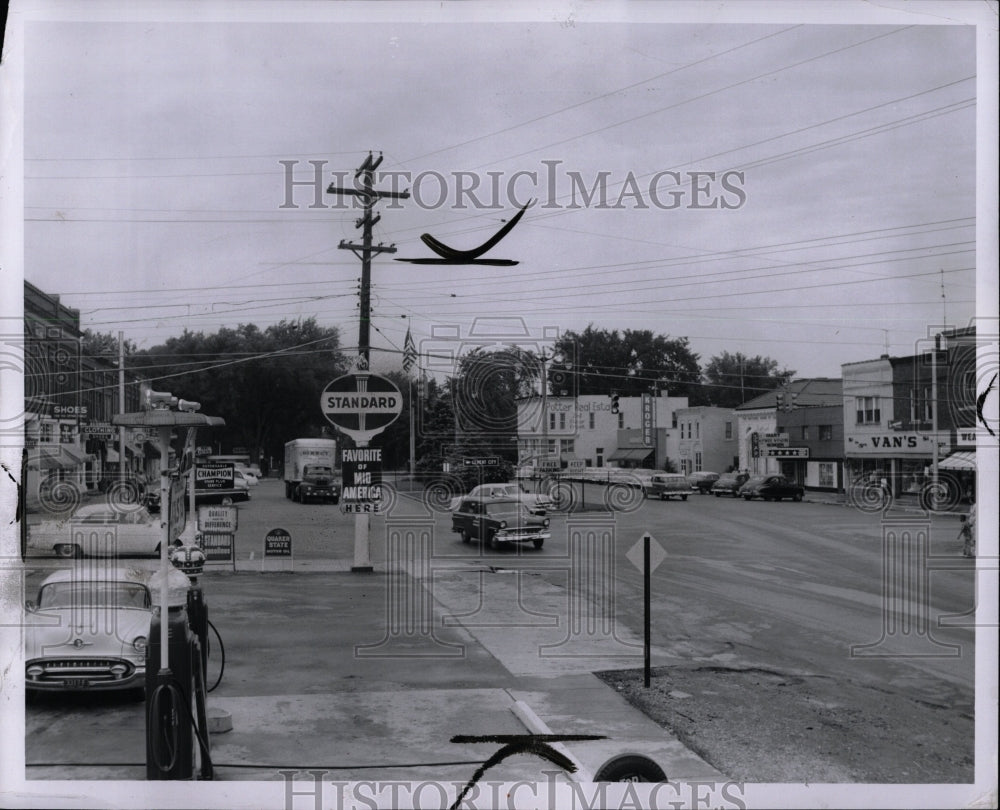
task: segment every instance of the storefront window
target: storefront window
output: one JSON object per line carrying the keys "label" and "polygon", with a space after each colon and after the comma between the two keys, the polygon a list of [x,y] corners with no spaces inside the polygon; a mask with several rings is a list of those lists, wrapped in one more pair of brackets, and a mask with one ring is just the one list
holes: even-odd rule
{"label": "storefront window", "polygon": [[830,488],[835,487],[836,483],[835,476],[835,467],[834,463],[828,462],[821,462],[818,466],[818,482],[820,487],[826,487]]}
{"label": "storefront window", "polygon": [[925,460],[912,461],[904,460],[900,462],[900,492],[913,494],[918,493],[926,482],[926,476],[925,472],[926,464]]}

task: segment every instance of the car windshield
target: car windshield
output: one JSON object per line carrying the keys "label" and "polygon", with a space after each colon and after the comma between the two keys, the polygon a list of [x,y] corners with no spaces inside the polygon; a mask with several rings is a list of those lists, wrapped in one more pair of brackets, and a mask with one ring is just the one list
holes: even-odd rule
{"label": "car windshield", "polygon": [[737,475],[723,475],[718,479],[718,483],[721,484],[734,482],[738,480]]}
{"label": "car windshield", "polygon": [[769,480],[767,477],[759,476],[761,477],[754,477],[748,480],[746,483],[747,486],[757,486],[762,484]]}
{"label": "car windshield", "polygon": [[317,475],[332,475],[333,471],[331,467],[310,465],[305,467],[304,471],[306,474]]}
{"label": "car windshield", "polygon": [[66,581],[46,584],[39,591],[38,608],[71,608],[92,607],[131,608],[146,609],[151,605],[150,595],[147,587],[139,583],[121,582]]}

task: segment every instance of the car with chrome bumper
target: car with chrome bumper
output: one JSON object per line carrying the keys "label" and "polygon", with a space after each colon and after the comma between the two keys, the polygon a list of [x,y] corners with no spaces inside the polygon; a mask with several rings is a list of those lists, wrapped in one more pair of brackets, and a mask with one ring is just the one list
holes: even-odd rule
{"label": "car with chrome bumper", "polygon": [[644,495],[648,498],[657,498],[661,500],[667,500],[672,497],[678,497],[685,502],[691,492],[691,486],[686,476],[672,473],[657,473],[650,478],[648,484],[643,487]]}
{"label": "car with chrome bumper", "polygon": [[702,494],[708,494],[711,490],[713,485],[720,477],[719,473],[707,471],[699,471],[688,474],[687,479],[691,489]]}
{"label": "car with chrome bumper", "polygon": [[25,640],[25,685],[28,692],[126,690],[143,690],[145,681],[145,658],[152,613],[148,570],[94,567],[83,572],[68,569],[56,571],[42,581],[35,601],[26,603]]}
{"label": "car with chrome bumper", "polygon": [[739,495],[748,501],[757,498],[767,501],[779,501],[786,498],[796,501],[801,501],[804,495],[804,487],[791,481],[781,474],[751,478],[739,489]]}
{"label": "car with chrome bumper", "polygon": [[29,522],[27,529],[27,549],[32,552],[44,552],[67,558],[108,556],[113,557],[157,554],[163,534],[159,518],[155,518],[142,506],[100,502],[81,506],[68,518],[43,520],[35,523]]}
{"label": "car with chrome bumper", "polygon": [[535,515],[520,500],[468,496],[462,499],[457,509],[452,514],[452,531],[460,534],[463,542],[470,543],[474,538],[496,550],[504,546],[532,544],[536,549],[541,549],[550,536],[548,518]]}
{"label": "car with chrome bumper", "polygon": [[731,497],[737,497],[740,489],[743,485],[749,479],[749,475],[745,473],[729,473],[721,475],[718,480],[714,482],[711,488],[711,493],[716,497],[727,495]]}
{"label": "car with chrome bumper", "polygon": [[[528,510],[535,514],[543,515],[556,507],[552,498],[547,493],[532,493],[525,491],[518,483],[489,483],[475,486],[465,497],[477,498],[492,498],[502,500],[516,500],[525,505]],[[463,497],[453,498],[450,504],[451,511],[459,510]]]}

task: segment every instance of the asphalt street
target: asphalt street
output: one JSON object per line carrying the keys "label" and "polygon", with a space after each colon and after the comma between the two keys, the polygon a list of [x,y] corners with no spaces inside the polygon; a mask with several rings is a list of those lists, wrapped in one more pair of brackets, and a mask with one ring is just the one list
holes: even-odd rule
{"label": "asphalt street", "polygon": [[[925,516],[903,509],[876,515],[829,502],[769,503],[692,496],[685,502],[636,502],[615,513],[592,511],[552,516],[551,537],[543,549],[492,550],[464,544],[450,530],[450,517],[418,494],[397,493],[391,513],[372,518],[371,553],[375,574],[351,573],[355,520],[333,504],[291,504],[277,481],[263,481],[239,511],[235,568],[217,567],[202,577],[211,617],[225,645],[225,672],[209,703],[232,714],[234,730],[212,739],[219,779],[279,779],[279,765],[341,766],[344,779],[379,776],[412,779],[433,775],[462,780],[490,750],[449,742],[454,734],[524,734],[532,716],[551,732],[602,735],[605,741],[574,743],[570,751],[587,771],[623,750],[645,752],[674,778],[724,778],[593,676],[592,672],[643,666],[641,536],[652,535],[652,665],[699,662],[815,672],[875,685],[962,711],[974,704],[974,633],[967,614],[974,606],[974,567],[960,556],[956,516]],[[115,698],[50,697],[26,707],[26,755],[31,778],[141,779],[142,705]],[[292,536],[293,573],[260,573],[264,537],[278,527]],[[915,589],[886,590],[892,572],[901,535],[909,547],[921,547]],[[517,756],[498,767],[494,779],[541,779],[543,763]],[[27,598],[44,574],[65,561],[31,557],[26,576]],[[222,658],[213,649],[209,681],[214,683]],[[94,748],[95,730],[106,743]]]}

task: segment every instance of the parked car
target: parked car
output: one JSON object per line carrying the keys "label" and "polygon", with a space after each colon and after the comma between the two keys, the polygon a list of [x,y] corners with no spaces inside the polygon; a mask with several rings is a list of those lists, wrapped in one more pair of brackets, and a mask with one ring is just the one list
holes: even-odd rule
{"label": "parked car", "polygon": [[691,489],[705,495],[710,492],[713,485],[720,477],[718,473],[706,471],[699,471],[688,474],[687,479]]}
{"label": "parked car", "polygon": [[145,678],[145,657],[151,618],[151,595],[148,585],[149,571],[121,568],[102,569],[89,575],[70,569],[55,571],[42,581],[35,601],[26,603],[25,640],[25,686],[28,691],[143,690]]}
{"label": "parked car", "polygon": [[666,500],[672,497],[678,497],[685,502],[691,491],[691,487],[685,475],[670,473],[657,473],[651,477],[648,484],[644,486],[643,490],[646,497]]}
{"label": "parked car", "polygon": [[249,501],[251,497],[250,484],[244,471],[238,468],[233,469],[233,489],[196,489],[195,494],[196,504],[216,504],[229,505]]}
{"label": "parked car", "polygon": [[258,485],[259,481],[259,476],[251,468],[240,466],[235,467],[234,472],[241,474],[249,487],[254,487]]}
{"label": "parked car", "polygon": [[804,488],[800,485],[790,481],[782,475],[770,475],[751,478],[739,489],[739,495],[749,501],[756,497],[769,501],[779,501],[784,498],[789,498],[795,501],[801,501],[804,494]]}
{"label": "parked car", "polygon": [[27,550],[37,552],[51,552],[60,557],[75,558],[85,556],[113,556],[150,555],[158,553],[162,534],[159,517],[155,518],[145,508],[139,507],[124,508],[106,503],[95,503],[79,507],[69,518],[58,520],[44,520],[28,526]]}
{"label": "parked car", "polygon": [[732,497],[737,497],[740,489],[749,478],[748,473],[729,473],[721,475],[713,484],[711,488],[711,493],[717,497],[724,495],[728,495]]}
{"label": "parked car", "polygon": [[[535,514],[545,514],[555,507],[554,501],[545,493],[530,493],[526,491],[517,483],[493,483],[476,485],[465,498],[492,498],[506,500],[516,499],[525,505],[529,511]],[[457,511],[464,497],[453,498],[450,504],[450,511]]]}
{"label": "parked car", "polygon": [[452,531],[460,534],[463,542],[469,543],[474,537],[494,550],[503,545],[520,545],[531,543],[537,549],[541,549],[545,540],[549,539],[549,519],[532,513],[521,500],[476,496],[467,496],[461,499],[458,509],[452,513]]}

